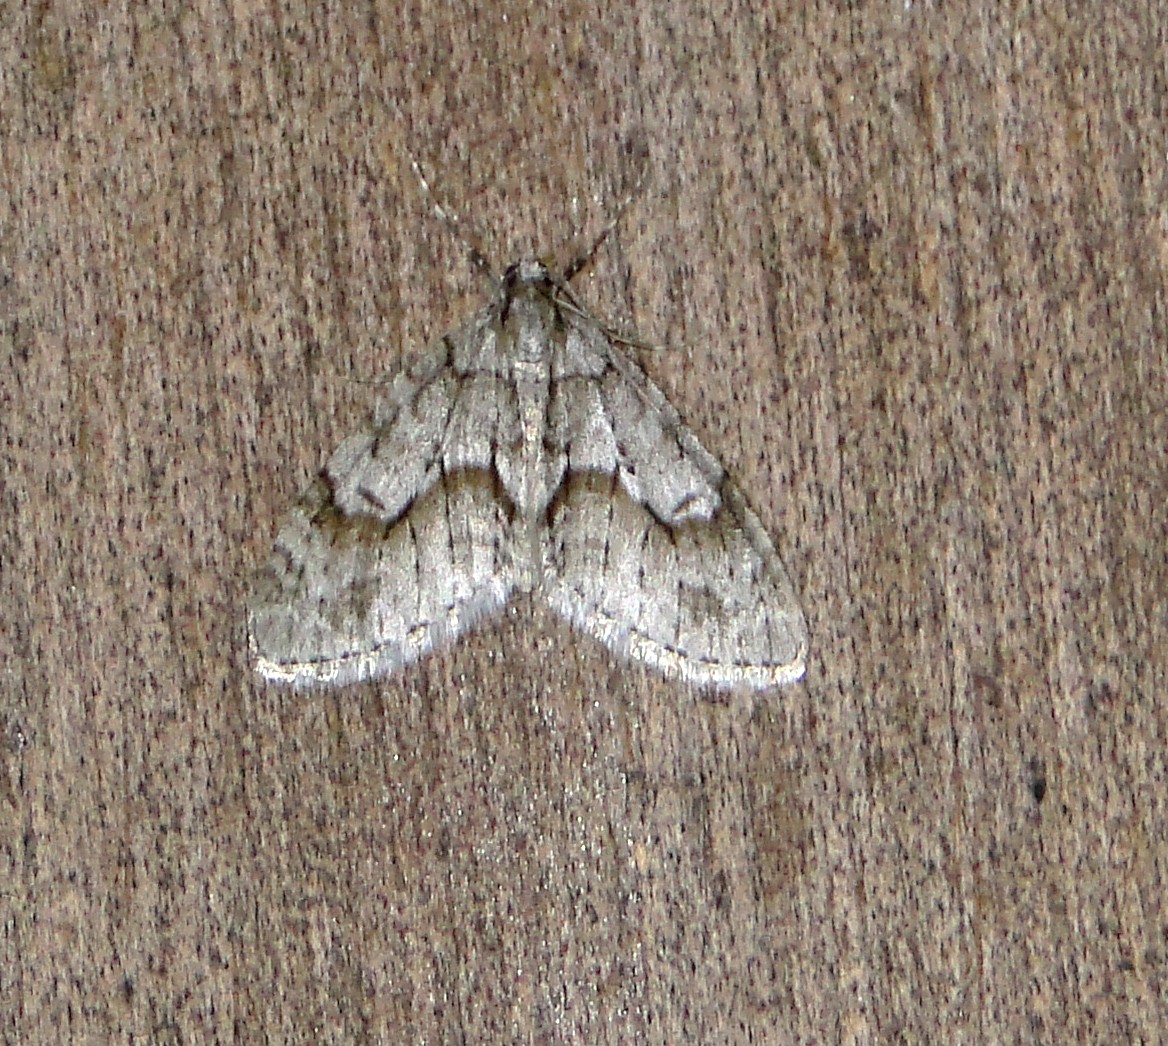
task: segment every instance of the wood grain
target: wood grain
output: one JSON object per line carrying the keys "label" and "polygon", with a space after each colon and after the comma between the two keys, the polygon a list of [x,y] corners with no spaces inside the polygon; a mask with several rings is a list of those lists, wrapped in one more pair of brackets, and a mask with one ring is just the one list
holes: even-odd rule
{"label": "wood grain", "polygon": [[[986,9],[983,4],[746,6],[296,5],[194,7],[161,21],[130,5],[26,4],[0,43],[0,495],[0,803],[0,1036],[6,1042],[1145,1042],[1164,1028],[1166,819],[1166,214],[1165,22],[1161,4]],[[488,291],[412,178],[411,153],[481,240],[496,269],[525,254],[567,260],[605,224],[647,157],[647,188],[574,288],[598,315],[667,349],[642,354],[646,367],[746,489],[801,590],[814,641],[807,682],[758,703],[715,703],[610,658],[530,603],[392,682],[301,697],[259,683],[246,664],[242,604],[283,508],[369,408],[404,350],[453,327]]]}

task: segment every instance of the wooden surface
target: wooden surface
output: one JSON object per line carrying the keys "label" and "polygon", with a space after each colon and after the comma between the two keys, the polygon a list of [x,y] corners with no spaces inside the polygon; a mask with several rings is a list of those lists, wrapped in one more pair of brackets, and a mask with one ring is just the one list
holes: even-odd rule
{"label": "wooden surface", "polygon": [[[490,6],[208,5],[157,17],[134,5],[19,5],[0,42],[0,805],[0,1034],[5,1042],[860,1043],[1155,1042],[1166,1023],[1165,453],[1168,214],[1165,16],[1159,2],[1055,3],[1044,5],[774,5]],[[761,700],[713,701],[613,660],[526,599],[470,640],[387,683],[300,696],[259,683],[247,666],[242,605],[281,513],[339,439],[361,423],[402,353],[459,322],[489,292],[412,178],[411,151],[482,238],[496,268],[534,251],[564,261],[606,222],[647,156],[646,189],[574,290],[601,318],[665,347],[644,365],[749,492],[801,590],[814,640],[807,682]]]}

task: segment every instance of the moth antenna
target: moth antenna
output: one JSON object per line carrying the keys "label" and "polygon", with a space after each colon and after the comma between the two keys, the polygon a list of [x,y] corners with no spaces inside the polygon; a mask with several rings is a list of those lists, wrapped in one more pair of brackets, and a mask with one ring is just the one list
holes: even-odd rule
{"label": "moth antenna", "polygon": [[418,161],[412,153],[408,153],[411,165],[425,196],[429,199],[434,214],[448,225],[455,237],[467,251],[474,267],[494,285],[498,283],[498,279],[492,270],[479,238],[465,228],[452,209],[433,190]]}
{"label": "moth antenna", "polygon": [[560,278],[563,283],[567,283],[577,274],[590,264],[599,248],[621,222],[631,205],[639,196],[644,186],[648,169],[647,159],[642,158],[636,180],[631,190],[621,199],[613,216],[585,250],[568,264]]}

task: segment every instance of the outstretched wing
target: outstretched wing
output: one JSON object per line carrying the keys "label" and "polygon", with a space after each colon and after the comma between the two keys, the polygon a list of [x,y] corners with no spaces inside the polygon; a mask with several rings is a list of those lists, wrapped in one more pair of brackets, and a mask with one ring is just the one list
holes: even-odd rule
{"label": "outstretched wing", "polygon": [[739,493],[727,482],[723,469],[681,422],[675,410],[638,367],[610,347],[610,366],[594,388],[592,409],[567,410],[569,417],[589,417],[590,447],[613,446],[613,456],[591,453],[589,468],[570,470],[549,511],[545,577],[540,591],[556,611],[621,655],[642,660],[668,675],[707,686],[764,688],[793,682],[804,674],[807,645],[806,623],[792,587],[768,536]]}
{"label": "outstretched wing", "polygon": [[477,620],[502,606],[516,582],[509,545],[511,508],[492,473],[492,449],[501,426],[509,432],[516,425],[514,390],[491,355],[494,340],[486,336],[492,316],[490,310],[445,338],[396,380],[371,429],[343,442],[280,529],[272,558],[258,577],[249,614],[250,643],[258,671],[269,679],[303,684],[352,682],[384,675],[459,636]]}

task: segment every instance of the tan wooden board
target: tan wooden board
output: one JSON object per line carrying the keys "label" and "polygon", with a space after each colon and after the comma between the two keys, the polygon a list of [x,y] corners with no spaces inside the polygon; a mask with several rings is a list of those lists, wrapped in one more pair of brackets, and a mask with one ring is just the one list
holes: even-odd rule
{"label": "tan wooden board", "polygon": [[[867,4],[357,5],[19,5],[0,40],[0,1036],[6,1042],[928,1043],[1157,1041],[1165,1027],[1166,477],[1168,199],[1164,8],[1134,0],[1108,5]],[[647,156],[646,189],[573,289],[598,316],[663,348],[640,359],[707,444],[731,468],[779,546],[806,608],[813,644],[806,682],[760,700],[714,701],[612,658],[527,600],[456,647],[387,682],[304,695],[261,684],[248,667],[242,607],[281,513],[339,440],[361,423],[403,353],[454,326],[490,292],[417,188],[410,154],[481,237],[496,268],[530,253],[565,261],[605,223]]]}

